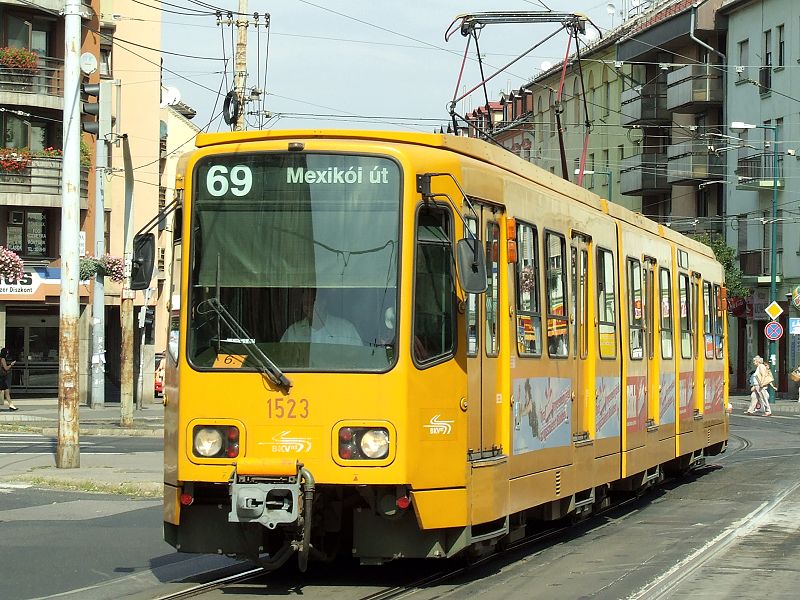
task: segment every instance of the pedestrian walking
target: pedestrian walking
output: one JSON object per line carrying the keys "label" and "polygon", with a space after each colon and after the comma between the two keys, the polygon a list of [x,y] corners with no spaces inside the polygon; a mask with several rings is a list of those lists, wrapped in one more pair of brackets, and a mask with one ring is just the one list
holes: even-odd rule
{"label": "pedestrian walking", "polygon": [[15,365],[16,361],[8,362],[10,358],[8,349],[4,347],[5,348],[0,349],[0,396],[9,407],[9,411],[17,411],[18,409],[13,403],[10,393],[10,382],[9,380],[11,368]]}
{"label": "pedestrian walking", "polygon": [[771,409],[769,403],[769,397],[768,388],[774,381],[773,375],[761,356],[756,355],[753,359],[753,363],[755,368],[750,378],[751,390],[751,400],[750,405],[744,414],[753,415],[763,406],[764,416],[771,416]]}

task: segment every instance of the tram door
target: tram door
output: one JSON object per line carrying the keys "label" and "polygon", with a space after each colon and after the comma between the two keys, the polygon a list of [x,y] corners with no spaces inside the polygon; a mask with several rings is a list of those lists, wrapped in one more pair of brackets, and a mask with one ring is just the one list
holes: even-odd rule
{"label": "tram door", "polygon": [[573,231],[571,243],[571,307],[573,339],[572,348],[572,358],[576,360],[574,396],[572,411],[573,434],[576,439],[589,438],[591,416],[595,413],[589,407],[594,405],[595,390],[594,373],[586,369],[591,363],[587,362],[589,343],[588,339],[590,328],[588,324],[588,296],[589,292],[588,271],[588,259],[590,252],[590,237]]}
{"label": "tram door", "polygon": [[475,204],[475,210],[480,220],[468,219],[467,224],[484,246],[486,254],[487,290],[483,295],[467,295],[467,348],[469,435],[469,459],[474,460],[496,456],[502,453],[502,435],[500,429],[500,412],[509,399],[504,402],[499,388],[500,380],[498,373],[500,364],[500,325],[503,314],[501,310],[501,280],[502,222],[503,212],[501,208]]}

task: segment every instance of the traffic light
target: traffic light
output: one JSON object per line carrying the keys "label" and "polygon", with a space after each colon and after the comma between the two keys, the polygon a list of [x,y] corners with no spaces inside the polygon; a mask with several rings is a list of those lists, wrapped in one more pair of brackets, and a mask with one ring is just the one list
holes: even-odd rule
{"label": "traffic light", "polygon": [[111,81],[102,81],[99,83],[85,83],[81,85],[82,94],[89,96],[95,96],[97,102],[81,101],[81,112],[85,115],[94,116],[93,120],[82,119],[82,130],[95,136],[100,139],[106,139],[111,132]]}

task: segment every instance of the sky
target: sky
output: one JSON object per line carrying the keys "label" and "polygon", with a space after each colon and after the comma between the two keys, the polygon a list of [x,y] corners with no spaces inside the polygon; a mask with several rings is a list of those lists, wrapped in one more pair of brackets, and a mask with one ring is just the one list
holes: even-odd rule
{"label": "sky", "polygon": [[[473,42],[459,83],[459,77],[467,39],[457,29],[446,43],[444,33],[459,14],[486,11],[544,11],[538,0],[509,0],[503,3],[469,0],[286,0],[276,2],[249,0],[247,14],[259,13],[262,26],[265,12],[270,15],[270,27],[248,28],[248,87],[265,90],[258,102],[249,103],[248,129],[324,128],[432,131],[448,124],[448,107],[458,88],[458,96],[481,82]],[[162,7],[163,84],[179,90],[181,100],[198,111],[193,123],[209,132],[230,130],[220,117],[224,95],[233,88],[235,29],[218,25],[211,6],[237,12],[239,0],[147,0]],[[490,75],[557,30],[558,24],[507,25],[488,25],[480,32],[479,43],[486,76]],[[540,72],[543,62],[558,63],[566,53],[567,34],[563,31],[487,83],[489,100],[498,100],[500,92],[518,88]],[[620,11],[627,0],[614,0],[615,15],[609,13],[609,0],[541,0],[553,10],[585,13],[603,32],[621,22]],[[482,87],[457,104],[457,112],[461,115],[486,102]]]}

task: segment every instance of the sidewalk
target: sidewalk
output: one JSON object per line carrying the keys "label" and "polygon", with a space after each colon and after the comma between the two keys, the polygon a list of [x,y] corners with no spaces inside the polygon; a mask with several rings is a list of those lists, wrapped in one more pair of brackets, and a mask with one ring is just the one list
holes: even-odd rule
{"label": "sidewalk", "polygon": [[[163,451],[104,454],[85,451],[80,453],[80,466],[76,468],[56,468],[55,445],[52,453],[26,454],[7,453],[0,455],[0,482],[64,489],[70,489],[152,497],[161,497],[163,489]],[[131,436],[163,438],[164,408],[162,403],[147,404],[145,408],[133,410],[133,426],[127,429],[120,426],[121,414],[120,403],[108,403],[102,408],[79,407],[79,439],[81,444],[90,443],[86,436]],[[39,433],[54,438],[58,435],[58,398],[35,398],[17,397],[13,403],[20,409],[14,413],[4,406],[0,410],[0,436],[6,437],[28,433]]]}
{"label": "sidewalk", "polygon": [[[773,415],[800,415],[800,404],[795,397],[782,398],[778,397],[777,401],[770,404],[771,411]],[[733,406],[733,410],[734,414],[741,414],[749,407],[750,401],[750,395],[737,394],[729,396]]]}

